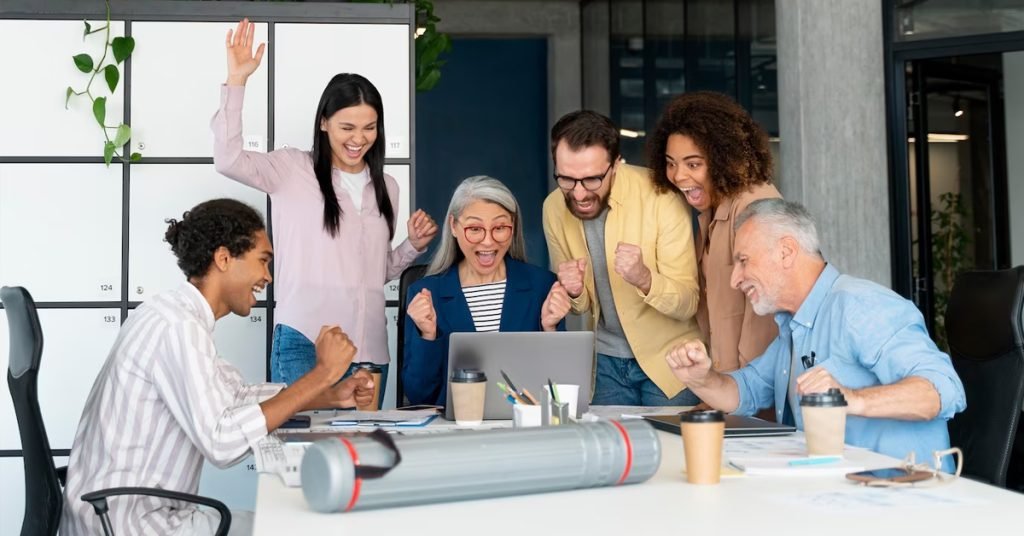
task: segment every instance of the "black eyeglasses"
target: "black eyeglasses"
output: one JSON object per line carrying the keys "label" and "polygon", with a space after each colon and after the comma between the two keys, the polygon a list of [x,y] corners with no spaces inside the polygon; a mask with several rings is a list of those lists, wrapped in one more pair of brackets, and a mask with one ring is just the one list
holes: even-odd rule
{"label": "black eyeglasses", "polygon": [[560,189],[567,191],[571,191],[575,189],[577,183],[582,183],[585,190],[592,191],[597,191],[601,186],[602,182],[614,165],[614,160],[602,174],[583,178],[576,178],[554,174],[554,178]]}

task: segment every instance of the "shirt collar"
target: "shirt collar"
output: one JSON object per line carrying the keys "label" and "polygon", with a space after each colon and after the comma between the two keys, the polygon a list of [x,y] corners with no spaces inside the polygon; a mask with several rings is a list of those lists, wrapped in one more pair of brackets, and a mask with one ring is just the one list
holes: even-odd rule
{"label": "shirt collar", "polygon": [[714,215],[713,219],[719,221],[726,221],[731,219],[732,215],[732,205],[734,201],[734,197],[728,196],[720,200],[718,205],[714,209]]}
{"label": "shirt collar", "polygon": [[780,328],[792,321],[809,329],[813,327],[814,321],[826,298],[837,279],[841,275],[837,269],[830,264],[826,264],[811,290],[795,314],[784,312],[776,313],[775,319]]}
{"label": "shirt collar", "polygon": [[215,316],[209,303],[199,290],[192,283],[185,281],[178,287],[177,291],[182,300],[182,304],[187,311],[195,316],[200,322],[209,332],[213,332],[216,320]]}

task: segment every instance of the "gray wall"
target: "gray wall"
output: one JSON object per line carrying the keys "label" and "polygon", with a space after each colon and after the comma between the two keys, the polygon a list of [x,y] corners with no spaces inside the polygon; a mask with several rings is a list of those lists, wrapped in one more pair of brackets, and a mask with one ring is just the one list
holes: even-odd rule
{"label": "gray wall", "polygon": [[780,188],[785,197],[805,204],[817,220],[826,258],[844,272],[889,286],[891,281],[890,220],[885,118],[882,18],[879,0],[846,0],[842,2],[776,0],[778,51],[781,158]]}
{"label": "gray wall", "polygon": [[1014,266],[1024,265],[1024,208],[1024,171],[1024,52],[1003,53],[1007,168],[1009,206],[1011,261]]}

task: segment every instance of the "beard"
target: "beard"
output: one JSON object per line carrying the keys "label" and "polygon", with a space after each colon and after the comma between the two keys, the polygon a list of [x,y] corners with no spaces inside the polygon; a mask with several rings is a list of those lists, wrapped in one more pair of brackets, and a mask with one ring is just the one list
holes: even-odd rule
{"label": "beard", "polygon": [[603,198],[595,194],[588,194],[586,200],[593,199],[596,203],[597,210],[591,214],[586,214],[578,212],[570,193],[564,195],[564,200],[567,207],[574,216],[582,220],[590,220],[599,217],[607,208],[609,203],[610,191]]}

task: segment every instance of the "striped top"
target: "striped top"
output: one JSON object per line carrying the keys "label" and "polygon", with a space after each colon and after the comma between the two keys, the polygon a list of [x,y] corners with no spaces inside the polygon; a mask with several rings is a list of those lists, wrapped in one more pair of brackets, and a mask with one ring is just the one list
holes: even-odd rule
{"label": "striped top", "polygon": [[[129,314],[88,397],[71,451],[60,533],[65,536],[102,534],[102,528],[91,506],[79,499],[86,492],[113,487],[138,486],[197,493],[204,458],[222,469],[242,460],[268,431],[259,402],[277,394],[284,386],[272,384],[246,384],[239,370],[217,355],[213,335],[215,316],[200,291],[188,282],[152,298]],[[149,497],[125,496],[110,501],[110,518],[116,534],[167,534],[173,532],[196,511],[192,504]]]}
{"label": "striped top", "polygon": [[465,297],[477,332],[495,332],[499,331],[506,284],[507,280],[502,280],[498,282],[487,284],[461,287]]}

